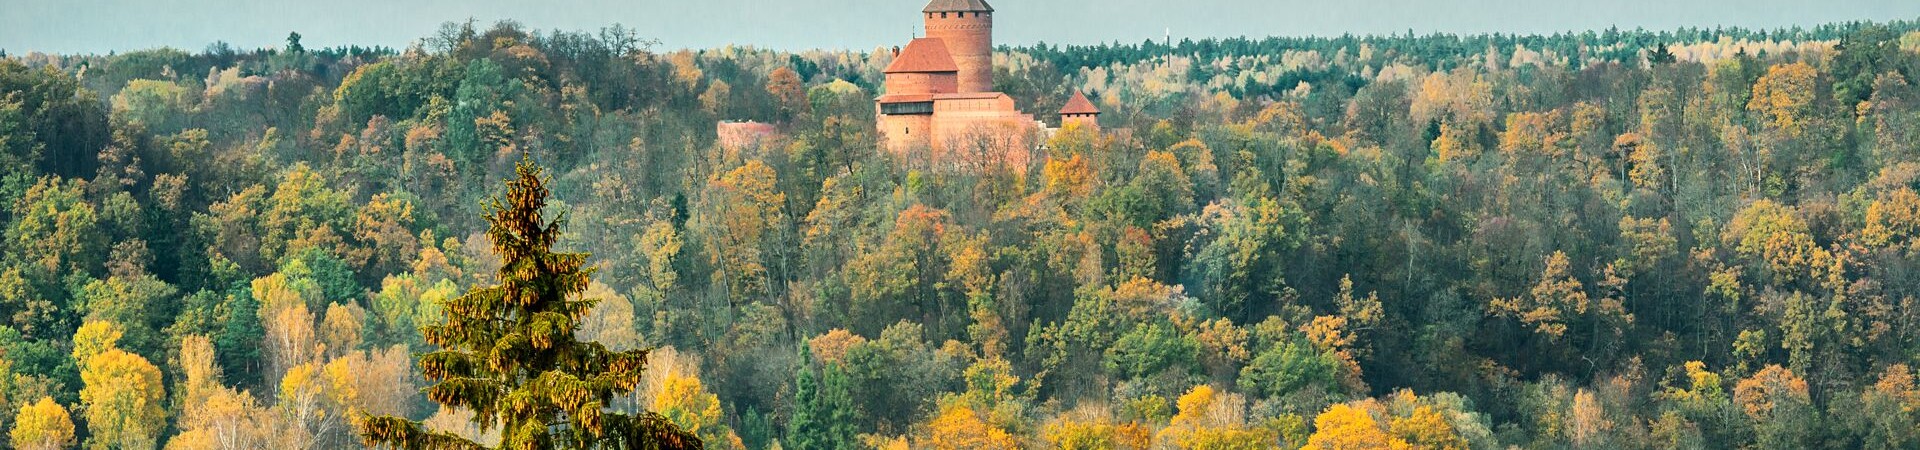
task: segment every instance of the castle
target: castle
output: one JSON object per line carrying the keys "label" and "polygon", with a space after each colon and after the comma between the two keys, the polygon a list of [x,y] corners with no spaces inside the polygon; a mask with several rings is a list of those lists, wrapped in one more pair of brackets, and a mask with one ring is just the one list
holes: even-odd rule
{"label": "castle", "polygon": [[[932,0],[923,11],[926,35],[892,51],[894,59],[885,70],[884,95],[877,98],[877,125],[889,150],[900,155],[915,155],[922,151],[935,162],[970,165],[1000,163],[1023,165],[1029,160],[1035,134],[1047,127],[1032,116],[1019,110],[1010,96],[993,90],[992,30],[994,9],[984,0]],[[1063,125],[1097,126],[1099,110],[1077,91],[1060,112]]]}

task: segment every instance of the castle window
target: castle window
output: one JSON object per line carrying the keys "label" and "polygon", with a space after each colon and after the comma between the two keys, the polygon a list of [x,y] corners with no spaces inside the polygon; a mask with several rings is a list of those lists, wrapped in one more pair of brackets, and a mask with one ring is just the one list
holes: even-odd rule
{"label": "castle window", "polygon": [[947,18],[948,14],[949,13],[942,12],[941,14],[941,18]]}

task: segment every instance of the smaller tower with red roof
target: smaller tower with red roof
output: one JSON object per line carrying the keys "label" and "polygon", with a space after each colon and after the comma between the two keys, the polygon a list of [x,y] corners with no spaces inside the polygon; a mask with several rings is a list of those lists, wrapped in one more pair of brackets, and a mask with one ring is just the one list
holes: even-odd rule
{"label": "smaller tower with red roof", "polygon": [[1099,126],[1098,119],[1100,112],[1087,97],[1076,90],[1073,95],[1059,112],[1061,119],[1061,124],[1063,128],[1077,124],[1084,128],[1097,130]]}

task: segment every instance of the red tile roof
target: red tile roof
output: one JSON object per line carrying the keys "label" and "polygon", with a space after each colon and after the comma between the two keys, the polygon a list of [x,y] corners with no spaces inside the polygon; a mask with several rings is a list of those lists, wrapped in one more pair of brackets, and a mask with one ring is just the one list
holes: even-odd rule
{"label": "red tile roof", "polygon": [[1100,110],[1091,103],[1081,92],[1075,91],[1072,97],[1058,113],[1064,115],[1089,114],[1099,114]]}
{"label": "red tile roof", "polygon": [[955,12],[992,12],[995,10],[984,0],[932,0],[922,13]]}
{"label": "red tile roof", "polygon": [[944,42],[938,38],[917,38],[912,41],[896,56],[894,61],[885,69],[883,73],[929,73],[958,72],[959,68],[951,56]]}

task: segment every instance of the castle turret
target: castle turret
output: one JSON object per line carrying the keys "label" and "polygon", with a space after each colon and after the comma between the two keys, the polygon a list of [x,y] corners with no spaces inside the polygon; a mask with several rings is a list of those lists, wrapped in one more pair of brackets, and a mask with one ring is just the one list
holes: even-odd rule
{"label": "castle turret", "polygon": [[1061,118],[1062,127],[1072,124],[1080,124],[1081,127],[1089,129],[1098,129],[1098,118],[1100,111],[1081,93],[1076,91],[1059,113]]}
{"label": "castle turret", "polygon": [[932,0],[924,10],[926,37],[942,39],[958,67],[959,90],[963,93],[993,92],[992,31],[994,9],[984,0]]}

